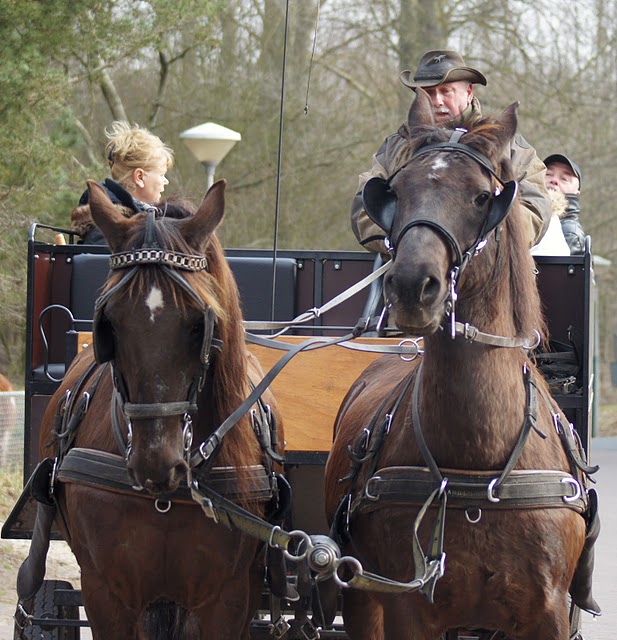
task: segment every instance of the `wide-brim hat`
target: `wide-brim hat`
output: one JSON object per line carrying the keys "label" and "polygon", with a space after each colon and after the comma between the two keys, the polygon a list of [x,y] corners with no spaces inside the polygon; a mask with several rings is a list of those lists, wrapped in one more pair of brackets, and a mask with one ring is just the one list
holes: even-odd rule
{"label": "wide-brim hat", "polygon": [[566,156],[562,154],[553,154],[544,159],[544,163],[548,168],[548,165],[552,163],[557,162],[564,164],[570,167],[573,172],[577,177],[579,181],[579,190],[582,182],[582,176],[580,168],[576,163],[571,160]]}
{"label": "wide-brim hat", "polygon": [[418,87],[425,88],[436,86],[448,82],[465,81],[478,84],[486,85],[487,81],[484,75],[478,71],[465,65],[464,59],[458,52],[445,50],[428,51],[422,56],[418,68],[413,76],[410,70],[401,71],[400,80],[404,85],[414,90]]}

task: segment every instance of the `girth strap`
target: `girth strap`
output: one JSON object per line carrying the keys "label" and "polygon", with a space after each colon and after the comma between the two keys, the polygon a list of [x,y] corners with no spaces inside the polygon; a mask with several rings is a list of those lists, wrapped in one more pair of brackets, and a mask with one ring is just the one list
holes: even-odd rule
{"label": "girth strap", "polygon": [[[142,491],[137,491],[128,473],[125,459],[118,455],[103,451],[81,448],[73,448],[68,452],[57,471],[57,478],[60,482],[81,484],[121,493],[125,493],[154,500],[153,496]],[[249,500],[254,501],[268,501],[275,495],[271,476],[262,465],[254,465],[244,469],[250,489]],[[214,467],[206,481],[210,488],[232,500],[237,499],[241,494],[237,479],[237,475],[234,467]],[[185,483],[177,491],[170,495],[166,495],[163,499],[178,502],[193,503],[191,492]]]}
{"label": "girth strap", "polygon": [[[502,485],[496,485],[500,471],[471,471],[439,469],[447,484],[445,490],[448,497],[448,506],[461,509],[501,509],[558,508],[568,507],[582,514],[586,508],[586,495],[579,483],[569,472],[553,470],[513,470]],[[382,468],[367,481],[363,497],[357,508],[362,511],[370,511],[387,504],[422,505],[435,488],[436,482],[431,471],[425,467],[402,466]]]}

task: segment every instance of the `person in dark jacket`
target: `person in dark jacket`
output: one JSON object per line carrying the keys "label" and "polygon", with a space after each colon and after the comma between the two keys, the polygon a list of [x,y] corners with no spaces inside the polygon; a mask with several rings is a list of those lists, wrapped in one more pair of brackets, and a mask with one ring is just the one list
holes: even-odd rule
{"label": "person in dark jacket", "polygon": [[[105,150],[110,169],[111,177],[100,183],[105,189],[112,202],[123,207],[123,211],[128,216],[154,208],[160,200],[165,187],[169,182],[166,177],[166,172],[173,166],[173,151],[156,136],[146,129],[123,121],[115,121],[106,132],[108,140]],[[79,235],[83,244],[106,244],[106,240],[91,218],[88,205],[88,190],[81,195],[78,206],[71,214],[71,229]]]}
{"label": "person in dark jacket", "polygon": [[[466,65],[464,59],[457,51],[437,50],[424,53],[415,74],[408,70],[400,74],[401,83],[414,91],[419,87],[425,90],[432,99],[435,121],[439,125],[455,126],[469,115],[475,121],[482,117],[480,104],[473,94],[473,84],[487,85],[487,81],[482,73]],[[536,244],[546,232],[552,213],[551,203],[544,183],[545,167],[533,148],[518,132],[510,145],[510,155],[515,177],[519,181],[521,207],[528,217],[529,246]],[[405,122],[397,132],[388,137],[374,156],[371,169],[359,175],[359,186],[352,205],[351,216],[352,228],[359,243],[370,251],[387,254],[384,244],[384,232],[371,221],[363,207],[362,190],[365,183],[372,177],[387,178],[396,171],[400,157],[400,151],[410,134]]]}
{"label": "person in dark jacket", "polygon": [[565,198],[563,209],[560,213],[560,220],[563,233],[570,250],[571,255],[579,255],[584,253],[586,236],[580,223],[580,191],[582,180],[582,174],[579,166],[563,154],[551,154],[543,161],[547,167],[545,182],[548,190],[563,194]]}

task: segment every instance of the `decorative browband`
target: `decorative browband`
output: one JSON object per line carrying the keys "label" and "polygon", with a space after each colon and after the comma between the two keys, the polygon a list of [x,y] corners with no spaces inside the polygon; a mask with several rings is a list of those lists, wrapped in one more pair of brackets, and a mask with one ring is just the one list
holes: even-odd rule
{"label": "decorative browband", "polygon": [[137,249],[135,250],[113,254],[110,257],[110,266],[111,270],[146,264],[163,264],[183,270],[196,272],[209,269],[206,256],[189,255],[175,252],[170,250],[158,249]]}

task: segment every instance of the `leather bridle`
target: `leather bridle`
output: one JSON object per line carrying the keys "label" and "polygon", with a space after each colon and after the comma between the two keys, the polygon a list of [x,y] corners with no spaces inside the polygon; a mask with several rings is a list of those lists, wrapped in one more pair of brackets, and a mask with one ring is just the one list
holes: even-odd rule
{"label": "leather bridle", "polygon": [[[211,307],[206,304],[180,272],[185,271],[196,272],[209,270],[206,256],[190,255],[160,248],[155,233],[156,211],[148,211],[146,215],[146,232],[142,248],[110,255],[110,270],[128,269],[127,273],[114,285],[102,294],[96,301],[93,324],[93,342],[96,361],[100,363],[111,361],[114,389],[112,404],[112,426],[118,445],[128,459],[131,453],[132,419],[163,418],[178,415],[184,416],[183,431],[185,454],[188,461],[192,439],[192,424],[191,415],[197,411],[197,395],[204,386],[213,347],[220,350],[221,342],[213,336],[217,319]],[[130,402],[127,386],[121,374],[114,366],[115,353],[111,326],[104,312],[107,302],[135,277],[141,266],[156,265],[192,298],[203,315],[204,334],[200,351],[200,367],[190,384],[186,400],[152,403],[136,403]],[[119,409],[128,421],[128,443],[124,441],[117,418]]]}
{"label": "leather bridle", "polygon": [[[365,185],[363,191],[363,200],[366,211],[370,218],[386,232],[385,244],[394,261],[399,244],[405,234],[416,226],[428,226],[444,238],[454,255],[454,259],[449,277],[449,292],[447,302],[447,311],[450,321],[450,334],[453,339],[458,335],[464,336],[467,340],[481,342],[494,346],[534,348],[539,344],[540,337],[537,331],[532,337],[517,337],[513,338],[498,336],[482,332],[475,327],[456,321],[455,307],[458,296],[457,288],[460,277],[472,258],[480,253],[486,245],[490,234],[494,231],[498,240],[502,223],[510,212],[518,191],[518,183],[514,180],[505,182],[497,174],[490,160],[483,154],[459,140],[468,132],[464,128],[455,128],[448,141],[424,146],[416,150],[408,161],[396,170],[388,179],[372,178]],[[467,249],[463,250],[455,235],[444,225],[429,218],[419,218],[411,221],[403,227],[395,239],[391,239],[394,220],[397,209],[397,196],[391,185],[394,178],[413,161],[422,154],[459,152],[470,158],[484,169],[501,185],[491,197],[489,210],[478,235]]]}

